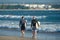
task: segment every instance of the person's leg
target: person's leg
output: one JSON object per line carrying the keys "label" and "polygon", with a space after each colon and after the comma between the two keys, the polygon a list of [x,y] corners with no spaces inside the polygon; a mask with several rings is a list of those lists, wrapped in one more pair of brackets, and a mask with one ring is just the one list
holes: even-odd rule
{"label": "person's leg", "polygon": [[33,37],[35,37],[36,39],[37,33],[37,29],[35,29],[32,31]]}
{"label": "person's leg", "polygon": [[34,28],[32,28],[32,32],[34,39],[37,35],[37,30],[34,26]]}
{"label": "person's leg", "polygon": [[35,39],[37,36],[37,30],[35,30]]}
{"label": "person's leg", "polygon": [[25,32],[25,30],[20,31],[22,32],[22,36],[24,36]]}
{"label": "person's leg", "polygon": [[21,36],[23,36],[23,31],[21,29]]}
{"label": "person's leg", "polygon": [[35,28],[33,26],[32,31],[32,37],[35,37]]}
{"label": "person's leg", "polygon": [[35,33],[36,32],[32,31],[32,35],[34,36],[31,37],[34,37]]}
{"label": "person's leg", "polygon": [[25,26],[22,26],[21,29],[22,36],[24,36],[25,32]]}

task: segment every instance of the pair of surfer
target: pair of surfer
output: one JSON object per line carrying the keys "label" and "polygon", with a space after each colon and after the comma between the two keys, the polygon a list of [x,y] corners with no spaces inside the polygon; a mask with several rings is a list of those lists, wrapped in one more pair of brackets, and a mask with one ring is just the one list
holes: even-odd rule
{"label": "pair of surfer", "polygon": [[[31,21],[31,25],[32,33],[33,35],[31,36],[35,38],[37,34],[37,29],[39,26],[38,20],[37,20],[35,16],[33,16]],[[27,24],[27,22],[24,18],[24,16],[22,16],[20,22],[19,21],[19,26],[21,29],[22,36],[24,36],[25,32],[25,28]]]}

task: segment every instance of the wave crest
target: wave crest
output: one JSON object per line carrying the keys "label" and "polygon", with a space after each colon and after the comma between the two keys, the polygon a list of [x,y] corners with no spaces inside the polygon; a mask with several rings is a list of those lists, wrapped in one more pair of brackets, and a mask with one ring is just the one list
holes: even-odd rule
{"label": "wave crest", "polygon": [[[23,16],[13,15],[0,15],[0,18],[21,18]],[[46,18],[48,16],[36,16],[36,18],[41,18],[39,19],[43,18]],[[31,16],[28,15],[23,17],[27,18],[32,18],[34,16],[32,16]]]}

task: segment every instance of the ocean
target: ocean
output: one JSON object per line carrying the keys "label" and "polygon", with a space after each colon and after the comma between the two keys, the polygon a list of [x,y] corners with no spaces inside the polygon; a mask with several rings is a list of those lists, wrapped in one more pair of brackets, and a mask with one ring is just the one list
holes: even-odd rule
{"label": "ocean", "polygon": [[0,0],[0,4],[47,4],[56,5],[60,5],[60,0],[56,1],[58,0]]}
{"label": "ocean", "polygon": [[20,30],[19,26],[19,22],[21,18],[21,16],[24,16],[27,21],[26,31],[27,30],[31,31],[29,30],[31,30],[30,24],[31,26],[31,21],[33,16],[36,16],[36,20],[37,19],[40,21],[41,25],[38,30],[39,32],[43,32],[41,31],[46,32],[60,32],[60,10],[0,10],[0,30],[2,28],[6,29],[5,28],[11,29],[15,29],[14,28],[18,30],[19,31],[20,31],[19,28]]}

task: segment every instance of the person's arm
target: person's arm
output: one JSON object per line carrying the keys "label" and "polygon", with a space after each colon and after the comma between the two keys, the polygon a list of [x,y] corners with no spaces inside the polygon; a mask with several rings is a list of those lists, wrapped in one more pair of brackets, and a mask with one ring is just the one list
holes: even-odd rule
{"label": "person's arm", "polygon": [[20,28],[21,21],[19,21],[19,26]]}
{"label": "person's arm", "polygon": [[31,29],[32,27],[32,20],[31,22]]}

